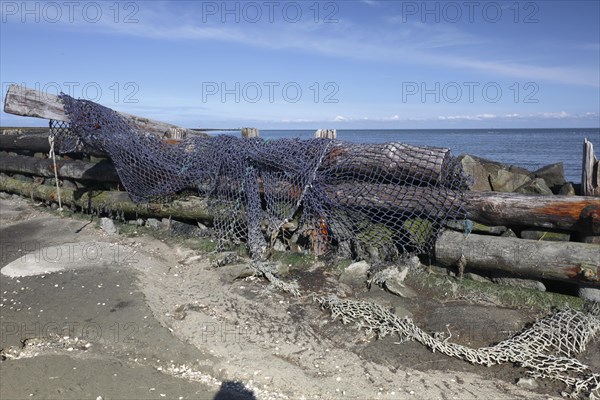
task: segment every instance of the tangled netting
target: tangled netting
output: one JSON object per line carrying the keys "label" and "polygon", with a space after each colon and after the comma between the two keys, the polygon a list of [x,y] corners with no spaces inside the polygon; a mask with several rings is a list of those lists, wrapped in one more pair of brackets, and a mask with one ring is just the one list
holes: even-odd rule
{"label": "tangled netting", "polygon": [[324,308],[330,310],[333,318],[340,318],[343,323],[355,323],[358,327],[381,337],[397,333],[403,341],[414,340],[437,352],[478,365],[490,366],[510,362],[526,368],[533,377],[556,379],[568,385],[572,390],[569,396],[587,395],[592,399],[600,399],[600,374],[594,373],[588,367],[573,357],[586,349],[586,345],[600,333],[600,311],[597,307],[586,313],[570,309],[559,311],[538,321],[531,327],[493,346],[475,349],[432,336],[421,329],[409,318],[401,318],[390,312],[378,304],[339,299],[335,296],[327,297],[314,296],[314,300]]}
{"label": "tangled netting", "polygon": [[373,144],[357,144],[325,139],[302,140],[296,139],[265,140],[258,138],[246,139],[229,136],[191,136],[181,140],[169,140],[141,130],[130,120],[110,109],[89,101],[76,100],[62,93],[61,98],[70,121],[67,129],[55,129],[60,152],[71,152],[89,148],[109,154],[123,184],[132,199],[137,202],[164,200],[185,189],[194,189],[208,199],[209,212],[214,218],[214,225],[222,240],[247,241],[253,257],[262,258],[278,235],[284,235],[287,227],[301,227],[307,242],[317,254],[324,254],[333,243],[351,243],[359,257],[373,250],[387,258],[408,253],[429,253],[445,220],[464,217],[463,197],[467,184],[459,164],[447,149],[415,146],[397,143]]}
{"label": "tangled netting", "polygon": [[[92,149],[108,154],[132,200],[137,202],[165,200],[186,189],[192,189],[206,197],[216,230],[224,240],[247,241],[259,271],[279,289],[299,296],[298,284],[285,282],[276,277],[273,266],[261,261],[275,237],[290,227],[303,228],[317,252],[336,241],[338,245],[349,242],[368,252],[371,247],[389,255],[430,252],[440,229],[447,220],[464,218],[463,197],[468,185],[459,165],[447,149],[413,146],[396,143],[374,144],[355,144],[325,139],[304,140],[290,139],[272,140],[195,136],[175,141],[141,130],[130,120],[109,109],[88,101],[76,100],[64,94],[60,97],[71,123],[50,122],[61,153]],[[438,352],[476,364],[487,366],[509,362],[524,366],[534,376],[560,380],[572,388],[572,395],[587,394],[592,398],[600,397],[600,376],[574,358],[600,331],[600,313],[597,309],[588,314],[569,309],[558,312],[537,322],[530,328],[491,347],[472,349],[429,334],[417,327],[411,319],[398,317],[377,304],[313,295],[313,299],[332,314],[380,336],[398,334],[402,340],[415,340]]]}

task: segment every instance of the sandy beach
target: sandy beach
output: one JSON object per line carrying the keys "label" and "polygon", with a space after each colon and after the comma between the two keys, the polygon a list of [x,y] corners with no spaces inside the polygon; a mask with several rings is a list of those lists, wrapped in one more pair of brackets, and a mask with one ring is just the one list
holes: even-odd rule
{"label": "sandy beach", "polygon": [[[294,297],[271,288],[266,280],[256,277],[231,279],[245,267],[241,263],[218,268],[211,266],[211,254],[192,249],[184,242],[161,240],[145,234],[107,236],[90,216],[62,217],[21,198],[7,195],[0,202],[2,275],[0,279],[2,352],[0,398],[5,399],[57,398],[64,399],[230,399],[354,398],[359,399],[462,399],[488,398],[501,399],[547,399],[559,395],[560,385],[538,380],[534,391],[514,384],[525,372],[513,366],[479,367],[432,352],[416,342],[400,343],[397,337],[377,339],[334,319],[306,297]],[[302,290],[372,301],[411,317],[426,330],[452,332],[452,340],[475,347],[490,345],[523,328],[538,316],[530,309],[509,309],[458,302],[440,303],[407,284],[408,297],[393,296],[379,289],[351,288],[338,282],[337,277],[323,262],[316,262],[297,275]],[[581,359],[589,363],[597,349],[596,342]]]}

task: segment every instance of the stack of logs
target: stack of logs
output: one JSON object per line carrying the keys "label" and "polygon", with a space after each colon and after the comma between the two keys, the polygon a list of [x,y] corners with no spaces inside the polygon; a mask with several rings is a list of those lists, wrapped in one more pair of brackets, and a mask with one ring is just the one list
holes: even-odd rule
{"label": "stack of logs", "polygon": [[[469,191],[466,196],[467,220],[441,234],[436,243],[435,258],[442,266],[458,267],[460,271],[466,270],[483,271],[492,274],[498,272],[520,277],[568,282],[594,288],[600,287],[600,198],[588,196],[545,196],[508,193]],[[159,217],[210,223],[211,218],[204,199],[191,196],[165,204],[134,204],[123,190],[111,161],[103,154],[71,154],[58,157],[56,161],[62,204],[77,210],[111,210],[132,217]],[[0,135],[0,191],[14,193],[55,204],[58,200],[53,162],[49,158],[48,128],[2,128]],[[59,101],[48,94],[42,103],[48,107],[33,107],[22,87],[21,94],[9,91],[5,104],[5,111],[14,114],[56,119],[65,118]],[[493,227],[506,227],[517,231],[526,228],[533,228],[571,233],[571,242],[554,242],[497,236],[477,226],[473,230],[473,222]],[[142,121],[145,129],[166,137],[172,137],[169,132],[184,136],[198,132],[134,116],[127,116],[135,121]],[[318,130],[315,137],[335,138],[336,130]],[[259,135],[258,129],[247,128],[243,130],[244,136],[255,137]],[[597,171],[597,162],[594,158],[591,171]]]}

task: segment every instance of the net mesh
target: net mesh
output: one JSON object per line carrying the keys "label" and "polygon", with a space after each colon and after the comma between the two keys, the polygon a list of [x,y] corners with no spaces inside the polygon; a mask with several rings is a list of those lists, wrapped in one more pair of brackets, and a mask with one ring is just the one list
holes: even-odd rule
{"label": "net mesh", "polygon": [[[86,100],[76,100],[62,93],[61,98],[70,122],[50,121],[60,152],[77,152],[91,149],[108,154],[132,200],[137,202],[169,200],[182,190],[192,188],[207,197],[216,230],[223,240],[246,241],[255,260],[253,266],[279,289],[297,296],[302,295],[297,284],[284,282],[276,276],[274,266],[262,261],[274,239],[294,220],[310,240],[314,251],[325,251],[334,244],[351,243],[358,257],[374,252],[383,258],[394,258],[400,254],[429,253],[442,226],[448,220],[464,218],[463,197],[468,184],[459,164],[447,149],[414,146],[397,143],[373,144],[355,144],[325,139],[306,140],[288,139],[273,140],[243,139],[227,136],[208,137],[194,136],[175,141],[140,130],[135,124],[112,110]],[[526,367],[534,377],[558,379],[572,388],[571,397],[584,394],[593,399],[600,397],[600,377],[575,358],[600,331],[600,311],[597,305],[587,313],[569,309],[559,311],[536,322],[532,327],[493,346],[473,349],[423,331],[410,318],[399,318],[378,304],[311,295],[315,301],[345,323],[351,322],[363,329],[381,336],[396,334],[403,340],[414,340],[435,351],[476,364],[487,366],[510,362]]]}
{"label": "net mesh", "polygon": [[394,334],[399,335],[402,341],[414,340],[426,346],[431,350],[478,365],[489,366],[505,363],[513,363],[528,369],[531,376],[539,378],[548,378],[558,380],[572,388],[572,393],[565,393],[570,397],[585,395],[592,399],[600,399],[600,376],[574,357],[586,349],[586,345],[600,333],[600,313],[597,308],[586,313],[571,309],[567,309],[556,312],[538,321],[531,327],[493,346],[475,349],[432,336],[418,327],[410,318],[401,318],[375,303],[339,299],[334,296],[324,297],[316,295],[312,297],[321,307],[330,311],[333,318],[340,318],[343,323],[355,323],[359,328],[382,337]]}
{"label": "net mesh", "polygon": [[60,152],[71,152],[91,149],[106,153],[112,160],[123,184],[133,201],[139,202],[167,200],[182,190],[193,188],[208,199],[209,211],[214,218],[214,225],[222,240],[238,242],[246,241],[254,258],[264,258],[276,237],[283,234],[290,221],[296,221],[306,241],[316,254],[327,253],[334,245],[346,242],[358,259],[374,253],[383,259],[392,259],[403,253],[430,253],[439,230],[446,220],[464,217],[463,198],[467,183],[459,164],[448,149],[415,146],[398,143],[372,144],[358,144],[326,139],[301,140],[297,139],[264,140],[260,138],[243,139],[230,136],[192,136],[179,140],[166,139],[141,130],[130,120],[110,109],[86,100],[76,100],[62,93],[61,99],[70,122],[67,129],[54,129]]}

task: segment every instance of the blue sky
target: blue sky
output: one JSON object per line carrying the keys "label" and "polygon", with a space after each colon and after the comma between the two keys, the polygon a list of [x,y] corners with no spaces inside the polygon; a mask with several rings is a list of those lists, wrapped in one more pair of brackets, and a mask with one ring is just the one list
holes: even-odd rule
{"label": "blue sky", "polygon": [[[262,129],[371,128],[409,129],[430,128],[594,127],[600,126],[600,1],[520,1],[431,2],[358,0],[350,1],[163,2],[159,1],[33,2],[1,1],[0,64],[3,96],[9,83],[18,83],[55,93],[61,90],[76,97],[90,99],[119,110],[190,127],[224,127],[256,126]],[[4,126],[45,125],[46,121],[0,114]]]}

